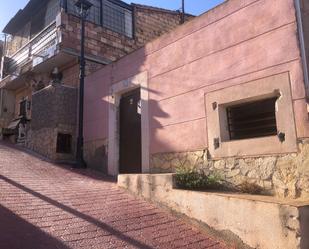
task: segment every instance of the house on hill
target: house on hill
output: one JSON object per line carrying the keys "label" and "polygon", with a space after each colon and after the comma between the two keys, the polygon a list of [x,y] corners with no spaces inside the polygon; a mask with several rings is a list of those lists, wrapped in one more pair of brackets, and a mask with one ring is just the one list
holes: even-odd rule
{"label": "house on hill", "polygon": [[[216,230],[235,235],[252,248],[272,249],[277,248],[309,249],[308,233],[309,229],[309,83],[308,78],[309,34],[309,2],[305,0],[229,0],[211,10],[155,40],[127,56],[88,76],[85,87],[85,117],[84,121],[85,155],[87,162],[105,170],[111,175],[118,176],[118,185],[136,194],[170,208],[206,224]],[[217,175],[225,185],[237,189],[259,189],[261,195],[219,191],[213,188],[196,191],[191,189],[198,182],[209,180],[218,184]],[[175,184],[175,178],[187,183],[185,191]],[[207,174],[202,176],[188,173],[190,169]],[[175,176],[176,168],[188,174]]]}
{"label": "house on hill", "polygon": [[171,32],[149,43],[133,53],[87,77],[85,96],[85,152],[87,160],[96,164],[96,149],[102,145],[106,147],[105,160],[99,161],[100,167],[107,168],[108,174],[115,175],[122,173],[162,173],[174,172],[177,167],[187,166],[201,168],[208,172],[215,171],[219,173],[227,180],[236,184],[246,181],[254,182],[270,192],[283,197],[309,197],[309,146],[308,142],[309,134],[308,103],[309,92],[308,77],[309,31],[308,19],[309,7],[307,1],[301,1],[302,5],[295,5],[293,0],[273,0],[247,1],[229,0]]}
{"label": "house on hill", "polygon": [[[53,160],[70,160],[74,158],[76,144],[77,114],[77,96],[79,77],[80,29],[80,21],[74,0],[30,0],[24,9],[17,12],[3,30],[7,37],[1,70],[0,91],[0,131],[2,139],[8,139],[33,150]],[[141,47],[146,43],[180,25],[181,14],[177,12],[143,5],[129,4],[119,0],[91,0],[92,6],[87,17],[86,28],[86,67],[87,75],[111,63]],[[187,20],[192,18],[191,14],[186,16]]]}

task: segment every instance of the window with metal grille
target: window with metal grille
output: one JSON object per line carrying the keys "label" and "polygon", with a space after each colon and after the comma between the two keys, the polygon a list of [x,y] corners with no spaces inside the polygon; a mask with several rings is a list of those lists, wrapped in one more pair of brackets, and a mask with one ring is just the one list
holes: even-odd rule
{"label": "window with metal grille", "polygon": [[133,37],[132,22],[132,11],[112,3],[111,2],[107,0],[103,0],[103,6],[102,4],[103,12],[102,10],[103,16],[103,26],[112,30],[116,32],[121,33],[129,37]]}
{"label": "window with metal grille", "polygon": [[[131,38],[133,37],[133,15],[131,10],[122,6],[122,5],[116,3],[108,0],[88,0],[94,5],[90,8],[87,20],[94,23],[98,25],[102,25],[104,27],[124,35]],[[75,5],[76,0],[67,0],[67,9],[68,13],[79,16],[78,10]]]}
{"label": "window with metal grille", "polygon": [[258,101],[241,104],[227,107],[227,117],[230,140],[235,140],[253,138],[263,137],[268,136],[277,135],[276,115],[275,106],[277,97],[272,98]]}
{"label": "window with metal grille", "polygon": [[89,0],[93,5],[90,9],[88,14],[87,19],[88,20],[95,23],[96,24],[100,25],[101,23],[101,1],[99,0]]}
{"label": "window with metal grille", "polygon": [[27,100],[24,100],[20,102],[19,107],[19,116],[21,116],[26,117],[27,111]]}
{"label": "window with metal grille", "polygon": [[[99,0],[87,0],[93,5],[90,9],[86,19],[91,22],[96,23],[94,24],[100,25],[101,23],[101,1]],[[76,0],[68,0],[67,3],[67,7],[68,13],[70,13],[79,16],[79,13],[77,7],[75,6]]]}
{"label": "window with metal grille", "polygon": [[72,135],[68,134],[66,134],[58,133],[57,138],[57,146],[56,151],[57,153],[70,154],[72,151]]}

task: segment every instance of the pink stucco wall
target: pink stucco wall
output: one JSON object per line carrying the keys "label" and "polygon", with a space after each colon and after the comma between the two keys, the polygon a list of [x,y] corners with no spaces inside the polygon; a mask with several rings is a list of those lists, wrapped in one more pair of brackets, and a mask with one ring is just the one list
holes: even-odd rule
{"label": "pink stucco wall", "polygon": [[225,3],[184,25],[172,32],[148,44],[143,48],[88,77],[86,81],[85,100],[85,141],[108,138],[108,103],[109,87],[113,84],[144,71],[148,71],[150,126],[150,153],[178,151],[191,151],[208,147],[204,95],[209,92],[284,72],[290,72],[292,95],[294,107],[297,134],[298,138],[309,137],[309,124],[305,96],[302,67],[297,37],[297,25],[293,0],[230,0]]}

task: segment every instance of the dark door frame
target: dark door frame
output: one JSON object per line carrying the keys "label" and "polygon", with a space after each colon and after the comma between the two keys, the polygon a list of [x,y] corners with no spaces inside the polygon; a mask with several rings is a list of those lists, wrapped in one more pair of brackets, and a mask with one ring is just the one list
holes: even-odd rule
{"label": "dark door frame", "polygon": [[119,172],[119,117],[120,99],[122,95],[128,92],[137,88],[140,88],[141,92],[141,105],[142,109],[141,112],[142,120],[141,124],[142,136],[142,173],[150,173],[150,134],[149,103],[148,80],[148,73],[149,72],[145,71],[127,79],[121,81],[110,86],[110,94],[108,100],[109,104],[108,113],[108,172],[109,175],[117,176]]}
{"label": "dark door frame", "polygon": [[125,174],[136,173],[134,174],[142,173],[142,137],[141,122],[142,122],[140,109],[139,108],[141,100],[141,92],[140,88],[137,88],[123,94],[122,95],[120,100],[119,117],[119,172]]}

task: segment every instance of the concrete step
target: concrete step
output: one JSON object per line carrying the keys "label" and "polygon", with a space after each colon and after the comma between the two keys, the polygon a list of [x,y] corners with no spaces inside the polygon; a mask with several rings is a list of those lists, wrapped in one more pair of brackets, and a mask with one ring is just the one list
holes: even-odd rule
{"label": "concrete step", "polygon": [[18,138],[17,141],[17,145],[21,146],[25,146],[26,142],[26,137],[22,138]]}

